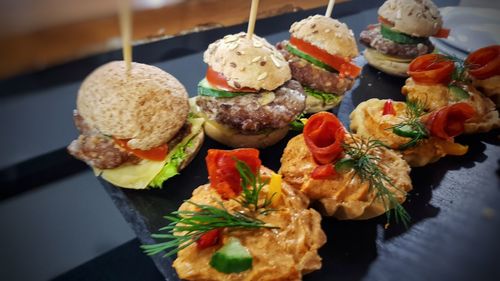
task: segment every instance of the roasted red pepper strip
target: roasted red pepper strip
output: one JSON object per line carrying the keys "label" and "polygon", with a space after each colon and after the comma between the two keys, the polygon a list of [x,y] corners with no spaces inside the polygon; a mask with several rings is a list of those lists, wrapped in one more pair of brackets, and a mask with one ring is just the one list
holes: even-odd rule
{"label": "roasted red pepper strip", "polygon": [[236,163],[235,159],[245,162],[249,167],[253,173],[257,173],[261,165],[261,161],[259,158],[259,152],[257,149],[249,148],[241,148],[243,149],[226,150],[209,149],[207,154],[206,161],[211,187],[215,189],[222,198],[226,200],[238,196],[242,191],[240,174],[236,168]]}
{"label": "roasted red pepper strip", "polygon": [[136,149],[131,148],[127,145],[128,139],[118,139],[114,138],[115,143],[122,148],[127,151],[135,155],[140,158],[155,161],[162,161],[164,160],[168,153],[168,148],[167,144],[161,145],[157,147],[148,150],[144,150]]}
{"label": "roasted red pepper strip", "polygon": [[391,99],[389,99],[385,102],[383,110],[383,114],[381,115],[396,115],[396,112],[394,108],[393,103]]}
{"label": "roasted red pepper strip", "polygon": [[432,35],[432,37],[441,38],[448,38],[448,37],[450,33],[450,29],[444,28],[442,28],[435,33],[437,34]]}
{"label": "roasted red pepper strip", "polygon": [[486,79],[496,75],[500,75],[500,45],[494,45],[486,47],[477,50],[469,54],[470,55],[466,58],[466,62],[468,66],[470,75],[478,79]]}
{"label": "roasted red pepper strip", "polygon": [[379,16],[378,15],[378,20],[379,22],[388,26],[393,27],[394,25],[394,23],[383,17]]}
{"label": "roasted red pepper strip", "polygon": [[355,78],[359,76],[361,72],[361,68],[351,62],[350,58],[345,58],[337,55],[333,55],[301,39],[290,37],[290,43],[301,51],[310,55],[324,63],[339,71],[340,75]]}
{"label": "roasted red pepper strip", "polygon": [[214,229],[207,232],[201,235],[199,239],[196,241],[197,245],[197,248],[201,250],[219,244],[221,236],[222,236],[222,228],[217,228],[219,229]]}
{"label": "roasted red pepper strip", "polygon": [[311,116],[308,120],[304,128],[303,133],[306,144],[307,145],[315,160],[320,164],[328,164],[339,158],[341,156],[343,149],[342,144],[345,137],[345,131],[342,125],[334,114],[327,112],[320,112]]}
{"label": "roasted red pepper strip", "polygon": [[437,54],[428,54],[415,58],[410,64],[408,73],[414,81],[418,83],[429,84],[443,84],[448,85],[451,80],[451,76],[454,69],[454,62],[441,55]]}
{"label": "roasted red pepper strip", "polygon": [[312,178],[315,179],[329,179],[335,176],[336,174],[336,172],[333,165],[331,164],[324,164],[326,165],[321,165],[316,167],[313,171],[311,175]]}
{"label": "roasted red pepper strip", "polygon": [[456,103],[449,106],[444,107],[433,112],[428,115],[423,117],[425,124],[431,135],[445,140],[450,140],[454,137],[463,133],[464,129],[464,123],[469,119],[475,115],[475,111],[473,107],[467,103]]}

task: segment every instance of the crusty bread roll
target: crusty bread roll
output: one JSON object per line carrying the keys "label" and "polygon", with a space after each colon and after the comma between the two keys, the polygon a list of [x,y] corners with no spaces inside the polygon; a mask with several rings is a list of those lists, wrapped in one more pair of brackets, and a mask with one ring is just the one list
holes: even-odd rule
{"label": "crusty bread roll", "polygon": [[320,15],[314,15],[293,24],[292,25],[289,31],[291,35],[296,38],[301,39],[333,55],[338,55],[343,57],[354,58],[359,54],[356,42],[352,30],[349,29],[345,23],[342,23],[335,19]]}
{"label": "crusty bread roll", "polygon": [[77,102],[78,112],[91,127],[97,129],[100,133],[120,139],[129,139],[128,146],[132,148],[146,150],[166,143],[174,136],[186,122],[189,110],[188,95],[184,87],[176,78],[159,68],[145,64],[133,63],[130,71],[127,75],[125,63],[121,61],[114,61],[101,66],[91,73],[84,81],[78,93]]}
{"label": "crusty bread roll", "polygon": [[369,65],[381,71],[390,75],[401,77],[408,77],[407,70],[408,72],[409,62],[399,62],[388,60],[376,55],[377,51],[373,49],[367,48],[363,53],[363,54]]}
{"label": "crusty bread roll", "polygon": [[204,52],[204,62],[208,64],[213,70],[224,75],[229,85],[235,89],[246,87],[258,90],[273,90],[280,86],[285,82],[291,79],[291,72],[287,62],[286,62],[281,53],[264,39],[254,34],[251,39],[246,38],[245,32],[240,33],[226,36],[209,45],[208,49]]}
{"label": "crusty bread roll", "polygon": [[[310,178],[313,171],[317,165],[305,142],[302,134],[291,139],[285,149],[281,161],[280,173],[288,184],[301,191],[312,201],[317,201],[320,205],[322,213],[327,216],[332,216],[344,220],[348,219],[359,220],[372,218],[384,214],[387,210],[382,198],[378,196],[376,190],[370,187],[368,181],[363,181],[351,171],[344,174],[340,172],[335,178],[322,180]],[[379,167],[392,181],[394,185],[385,187],[393,193],[395,199],[401,203],[405,201],[407,192],[412,189],[411,180],[409,176],[410,168],[398,152],[383,147],[379,147],[370,153],[381,158]],[[348,142],[351,136],[346,136]]]}
{"label": "crusty bread roll", "polygon": [[393,30],[411,35],[411,36],[424,37],[428,37],[434,35],[441,29],[443,22],[437,6],[430,0],[388,0],[378,9],[378,15],[388,20],[394,24]]}

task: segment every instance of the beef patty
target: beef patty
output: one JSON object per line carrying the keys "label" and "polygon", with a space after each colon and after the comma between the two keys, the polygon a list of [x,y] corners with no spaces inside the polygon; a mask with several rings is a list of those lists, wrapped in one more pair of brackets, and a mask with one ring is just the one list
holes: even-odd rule
{"label": "beef patty", "polygon": [[304,86],[315,90],[338,95],[342,95],[353,87],[354,83],[354,79],[347,77],[341,77],[338,73],[329,71],[316,66],[303,59],[296,56],[288,52],[285,47],[288,43],[286,40],[275,45],[277,48],[283,55],[288,62],[292,73],[292,77]]}
{"label": "beef patty", "polygon": [[[78,138],[71,143],[67,148],[69,153],[76,158],[81,160],[93,167],[100,169],[112,169],[123,165],[136,164],[140,162],[140,158],[118,146],[111,137],[103,135],[95,129],[90,127],[78,113],[75,109],[74,114],[74,121],[77,128],[81,133]],[[172,149],[186,136],[190,133],[191,127],[189,122],[186,123],[175,137],[168,143],[168,147]]]}
{"label": "beef patty", "polygon": [[434,47],[427,37],[422,43],[416,44],[400,44],[388,39],[384,38],[381,33],[379,24],[376,25],[369,25],[367,30],[362,31],[360,35],[360,42],[366,46],[374,49],[381,53],[388,55],[404,58],[412,59],[422,55],[427,54],[433,52]]}
{"label": "beef patty", "polygon": [[200,107],[201,111],[210,119],[236,130],[243,134],[255,134],[267,129],[278,129],[289,125],[298,115],[304,111],[306,98],[302,86],[296,81],[290,80],[273,92],[268,94],[264,92],[253,94],[247,94],[231,98],[218,98],[207,96],[198,96],[195,103]]}

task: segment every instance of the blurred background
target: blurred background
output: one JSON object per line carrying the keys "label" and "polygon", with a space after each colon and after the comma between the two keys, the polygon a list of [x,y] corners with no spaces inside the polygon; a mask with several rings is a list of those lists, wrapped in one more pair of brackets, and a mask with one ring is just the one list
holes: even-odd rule
{"label": "blurred background", "polygon": [[[40,187],[32,191],[0,201],[0,280],[19,280],[23,281],[40,280],[50,280],[135,238],[134,234],[90,170]],[[0,5],[0,81],[20,75],[33,72],[90,55],[121,48],[117,16],[117,0],[1,0]],[[133,4],[134,10],[133,35],[134,45],[188,33],[247,22],[250,0],[134,0]],[[327,0],[261,0],[258,18],[264,18],[303,9],[310,9],[326,5]],[[486,0],[461,0],[460,5],[500,8],[500,1]],[[0,170],[14,163],[4,157],[0,157]],[[76,88],[69,88],[68,92],[76,92]],[[336,0],[340,3],[350,0]],[[25,160],[15,155],[17,160]]]}

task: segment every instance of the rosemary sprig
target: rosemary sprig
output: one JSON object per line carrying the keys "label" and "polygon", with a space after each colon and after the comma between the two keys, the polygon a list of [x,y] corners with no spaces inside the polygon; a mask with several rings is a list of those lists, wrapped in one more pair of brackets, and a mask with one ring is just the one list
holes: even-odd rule
{"label": "rosemary sprig", "polygon": [[416,145],[420,141],[428,137],[428,133],[426,128],[424,124],[420,121],[420,117],[425,113],[423,105],[418,102],[414,101],[406,101],[406,118],[404,121],[389,128],[397,135],[410,138],[408,142],[399,146],[399,150],[405,150]]}
{"label": "rosemary sprig", "polygon": [[261,212],[268,212],[267,208],[268,208],[272,201],[273,196],[267,197],[264,200],[260,205],[259,202],[259,196],[263,188],[268,182],[263,182],[261,178],[260,173],[254,174],[246,163],[240,160],[236,159],[236,168],[240,174],[242,190],[241,197],[234,199],[244,207],[254,212],[260,209],[265,209]]}
{"label": "rosemary sprig", "polygon": [[191,211],[175,211],[164,217],[171,222],[168,225],[160,229],[160,231],[167,231],[167,234],[153,234],[152,237],[159,239],[168,239],[169,241],[160,243],[140,246],[147,255],[154,255],[170,249],[164,256],[170,256],[194,243],[205,233],[212,230],[221,228],[242,229],[254,229],[265,228],[274,229],[279,227],[268,225],[264,222],[256,218],[251,217],[241,212],[229,212],[223,205],[221,201],[218,208],[210,205],[198,204],[188,200],[184,202],[194,205],[199,210]]}
{"label": "rosemary sprig", "polygon": [[386,211],[387,221],[391,222],[391,213],[394,213],[394,218],[397,223],[402,222],[407,227],[410,220],[410,216],[396,198],[393,193],[386,187],[391,186],[396,190],[406,195],[406,192],[396,187],[390,177],[383,171],[380,168],[377,164],[381,158],[370,154],[371,150],[384,146],[380,141],[371,139],[366,140],[362,139],[357,140],[351,135],[353,142],[352,144],[343,143],[344,151],[354,162],[353,168],[356,174],[360,178],[362,182],[368,181],[369,187],[375,189],[377,197],[381,199],[384,205]]}

